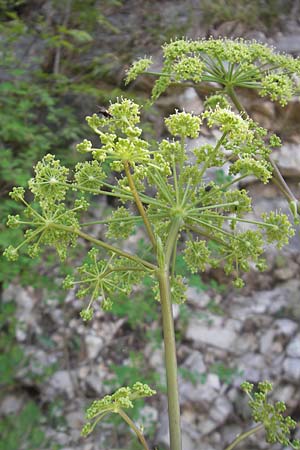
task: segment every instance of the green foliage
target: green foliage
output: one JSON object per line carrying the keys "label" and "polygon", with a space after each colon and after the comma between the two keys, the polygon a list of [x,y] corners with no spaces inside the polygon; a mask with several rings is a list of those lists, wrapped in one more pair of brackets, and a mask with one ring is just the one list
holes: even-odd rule
{"label": "green foliage", "polygon": [[[22,369],[27,377],[36,383],[40,382],[53,373],[53,367],[43,367],[40,375],[31,372],[28,366],[28,358],[25,354],[23,349],[16,340],[16,328],[18,323],[15,315],[16,309],[14,302],[8,302],[6,303],[0,303],[0,386],[3,394],[8,390],[18,387],[20,388],[19,380],[16,377],[18,371]],[[26,401],[20,410],[13,414],[6,415],[0,419],[0,433],[1,437],[0,446],[0,450],[19,450],[22,448],[35,449],[48,448],[52,450],[57,450],[58,448],[55,444],[48,441],[43,430],[44,416],[39,406],[34,401]],[[32,359],[32,366],[36,362]]]}
{"label": "green foliage", "polygon": [[283,13],[290,13],[292,8],[293,2],[291,1],[284,2],[280,0],[253,0],[249,2],[245,0],[216,0],[212,2],[208,0],[200,0],[199,5],[202,15],[202,20],[205,25],[217,25],[226,21],[235,21],[242,22],[257,30],[257,27],[263,28],[267,30],[276,26],[280,23]]}
{"label": "green foliage", "polygon": [[214,363],[214,364],[210,366],[209,372],[216,374],[217,374],[221,382],[223,382],[228,385],[231,384],[235,377],[242,375],[241,371],[237,368],[233,368],[225,366],[223,363]]}
{"label": "green foliage", "polygon": [[[57,154],[67,166],[74,164],[74,152],[70,151],[74,143],[87,134],[87,128],[79,118],[81,111],[77,111],[76,105],[81,99],[83,95],[87,103],[95,104],[105,97],[105,101],[118,95],[120,90],[112,88],[113,93],[95,86],[94,80],[99,78],[99,62],[96,57],[84,71],[77,57],[90,49],[93,44],[93,35],[99,23],[112,32],[119,32],[105,16],[107,7],[119,7],[123,3],[118,1],[103,1],[101,12],[93,0],[86,1],[84,7],[79,0],[72,1],[69,6],[54,0],[57,17],[53,23],[39,11],[33,11],[27,16],[26,1],[15,1],[3,0],[0,4],[1,17],[0,26],[1,41],[0,46],[1,55],[0,112],[0,135],[1,151],[0,174],[1,183],[0,230],[0,249],[4,248],[20,239],[19,229],[8,234],[4,227],[4,218],[9,214],[18,213],[19,208],[6,196],[13,185],[25,186],[32,173],[32,161],[37,161],[48,152]],[[32,284],[37,281],[29,275],[35,273],[37,263],[23,254],[10,270],[1,256],[0,261],[0,282],[8,283],[18,275],[20,283]],[[38,41],[43,51],[30,57],[30,51],[21,60],[15,49],[24,47],[24,37],[29,44]],[[68,15],[68,25],[61,25],[56,21]],[[86,165],[78,176],[84,176],[83,171],[89,167]],[[72,82],[75,76],[77,83]]]}
{"label": "green foliage", "polygon": [[17,369],[23,366],[26,360],[23,350],[16,341],[15,336],[17,321],[15,315],[15,306],[13,302],[6,303],[0,303],[0,385],[7,388],[16,384],[15,376]]}
{"label": "green foliage", "polygon": [[20,450],[21,448],[35,450],[39,450],[45,448],[44,445],[54,450],[54,446],[48,442],[47,442],[45,434],[42,428],[43,415],[39,407],[34,402],[30,401],[25,404],[25,405],[20,412],[17,417],[13,414],[6,417],[0,421],[0,433],[1,437],[0,446],[0,450]]}

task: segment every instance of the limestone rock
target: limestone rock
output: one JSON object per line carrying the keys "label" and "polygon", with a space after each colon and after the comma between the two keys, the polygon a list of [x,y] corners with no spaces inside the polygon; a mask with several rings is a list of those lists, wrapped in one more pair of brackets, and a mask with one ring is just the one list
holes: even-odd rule
{"label": "limestone rock", "polygon": [[286,349],[287,355],[292,358],[300,358],[300,333],[299,333],[291,340]]}
{"label": "limestone rock", "polygon": [[290,177],[299,177],[300,173],[300,145],[292,143],[286,143],[281,147],[279,151],[277,151],[273,159],[277,162],[279,169],[283,176]]}
{"label": "limestone rock", "polygon": [[89,334],[85,336],[85,341],[87,352],[89,359],[95,359],[98,355],[102,349],[104,345],[104,341],[103,341],[102,337],[97,336],[92,334]]}
{"label": "limestone rock", "polygon": [[299,382],[300,374],[300,358],[293,358],[287,357],[289,358],[286,358],[283,365],[284,371],[285,374],[288,379],[293,381],[295,382]]}
{"label": "limestone rock", "polygon": [[228,327],[226,321],[219,317],[215,317],[211,326],[202,320],[196,318],[192,318],[187,328],[186,333],[186,338],[192,340],[195,346],[198,347],[204,345],[210,345],[225,350],[232,349],[233,345],[237,338],[237,333],[233,329]]}

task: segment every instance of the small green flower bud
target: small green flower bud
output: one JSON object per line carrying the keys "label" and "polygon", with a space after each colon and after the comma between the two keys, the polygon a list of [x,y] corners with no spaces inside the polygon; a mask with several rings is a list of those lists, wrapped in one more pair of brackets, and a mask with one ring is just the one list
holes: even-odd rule
{"label": "small green flower bud", "polygon": [[4,256],[10,261],[15,261],[17,260],[19,256],[18,254],[18,250],[14,247],[11,245],[5,249],[3,253]]}
{"label": "small green flower bud", "polygon": [[64,289],[72,289],[74,285],[74,279],[71,275],[67,275],[62,285]]}
{"label": "small green flower bud", "polygon": [[80,311],[80,316],[85,322],[90,321],[93,317],[94,312],[92,308],[88,308]]}
{"label": "small green flower bud", "polygon": [[240,288],[244,287],[245,283],[244,282],[241,278],[237,278],[232,282],[234,283],[232,283],[234,287],[239,288]]}
{"label": "small green flower bud", "polygon": [[81,435],[84,437],[88,436],[92,431],[93,429],[92,423],[88,422],[89,423],[86,423],[83,427],[81,431]]}
{"label": "small green flower bud", "polygon": [[14,187],[12,191],[9,194],[12,199],[16,201],[19,201],[24,199],[25,189],[22,187]]}
{"label": "small green flower bud", "polygon": [[6,223],[9,228],[18,228],[18,227],[20,224],[20,217],[17,213],[17,215],[8,215],[7,223]]}
{"label": "small green flower bud", "polygon": [[84,139],[84,141],[76,146],[77,151],[81,153],[85,153],[91,151],[92,147],[92,144],[90,140]]}

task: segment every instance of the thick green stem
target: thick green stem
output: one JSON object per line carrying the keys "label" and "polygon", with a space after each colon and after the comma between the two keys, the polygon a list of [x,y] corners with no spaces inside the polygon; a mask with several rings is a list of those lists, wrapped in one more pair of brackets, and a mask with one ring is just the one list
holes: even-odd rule
{"label": "thick green stem", "polygon": [[225,450],[231,450],[241,442],[253,434],[257,433],[258,432],[264,428],[264,426],[263,424],[259,424],[245,432],[240,434],[230,445],[225,448]]}
{"label": "thick green stem", "polygon": [[179,399],[178,386],[176,348],[174,326],[171,298],[169,279],[169,270],[162,271],[159,275],[159,283],[161,304],[163,327],[165,358],[166,375],[167,383],[168,409],[170,440],[170,449],[175,450],[181,450],[182,448]]}
{"label": "thick green stem", "polygon": [[160,267],[158,274],[162,315],[164,343],[165,355],[165,361],[167,385],[168,405],[169,426],[170,438],[170,450],[181,450],[182,446],[179,399],[178,385],[177,366],[176,347],[171,297],[170,282],[170,263],[172,255],[177,239],[181,221],[176,218],[171,226],[167,241],[165,254],[164,267]]}

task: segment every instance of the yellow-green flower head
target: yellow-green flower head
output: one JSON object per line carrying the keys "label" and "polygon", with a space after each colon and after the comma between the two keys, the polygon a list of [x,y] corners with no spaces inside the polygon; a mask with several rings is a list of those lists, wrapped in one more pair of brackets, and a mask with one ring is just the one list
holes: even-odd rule
{"label": "yellow-green flower head", "polygon": [[175,81],[186,80],[192,80],[195,82],[200,82],[202,78],[202,73],[204,68],[204,64],[199,57],[195,56],[196,57],[189,57],[185,56],[180,59],[177,63],[173,65],[173,69],[175,73]]}
{"label": "yellow-green flower head", "polygon": [[137,76],[141,74],[147,70],[152,63],[152,58],[147,58],[145,57],[134,62],[130,68],[127,72],[125,83],[126,84],[130,83],[132,81],[137,78]]}
{"label": "yellow-green flower head", "polygon": [[89,421],[95,419],[94,422],[88,422],[83,428],[81,434],[86,437],[93,430],[95,426],[106,414],[113,413],[119,413],[120,410],[133,408],[133,401],[137,399],[151,396],[156,394],[156,391],[152,390],[148,385],[137,381],[132,387],[121,387],[116,392],[111,395],[107,395],[100,400],[94,401],[86,411],[86,417]]}
{"label": "yellow-green flower head", "polygon": [[127,99],[121,99],[116,103],[112,104],[109,108],[109,112],[112,116],[116,124],[120,129],[125,130],[128,128],[133,127],[140,122],[140,115],[139,106],[131,100]]}
{"label": "yellow-green flower head", "polygon": [[242,141],[249,137],[250,134],[249,129],[249,121],[245,120],[238,114],[237,114],[229,108],[223,108],[218,105],[213,109],[209,108],[202,114],[202,118],[207,119],[207,124],[210,128],[216,125],[219,126],[221,131],[229,134],[229,136],[239,135],[239,140]]}
{"label": "yellow-green flower head", "polygon": [[269,95],[272,101],[279,101],[281,106],[285,106],[292,97],[294,91],[293,80],[289,76],[282,73],[271,73],[263,78],[261,83],[263,88],[259,91],[261,96],[265,96]]}
{"label": "yellow-green flower head", "polygon": [[59,160],[55,159],[55,155],[47,154],[41,161],[37,163],[34,169],[36,176],[29,181],[29,186],[31,191],[35,196],[36,199],[40,199],[45,203],[58,202],[64,200],[68,188],[66,183],[67,181],[69,170],[65,167],[61,165]]}
{"label": "yellow-green flower head", "polygon": [[176,111],[176,113],[168,117],[165,121],[168,131],[174,136],[179,136],[183,138],[189,137],[192,138],[197,138],[200,130],[200,126],[202,122],[200,118],[189,113]]}

